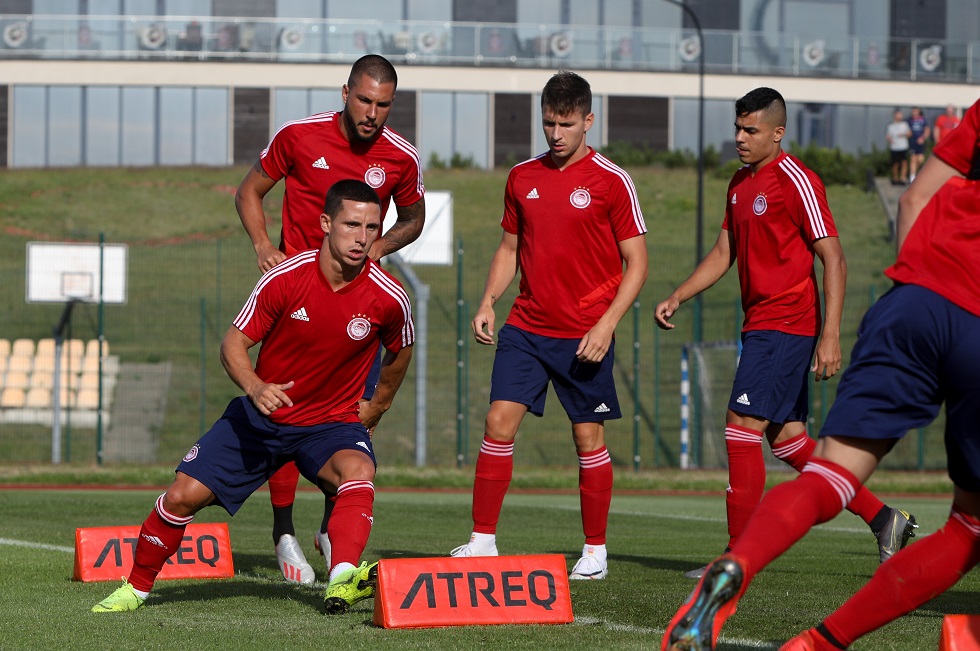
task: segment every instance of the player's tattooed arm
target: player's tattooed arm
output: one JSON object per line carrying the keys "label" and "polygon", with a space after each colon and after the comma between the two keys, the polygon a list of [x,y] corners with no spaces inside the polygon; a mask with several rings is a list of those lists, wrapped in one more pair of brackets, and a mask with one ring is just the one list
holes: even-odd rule
{"label": "player's tattooed arm", "polygon": [[397,207],[397,220],[386,233],[375,242],[369,254],[372,259],[377,260],[384,256],[399,250],[417,239],[421,233],[425,219],[425,204],[423,198],[415,203],[408,206]]}

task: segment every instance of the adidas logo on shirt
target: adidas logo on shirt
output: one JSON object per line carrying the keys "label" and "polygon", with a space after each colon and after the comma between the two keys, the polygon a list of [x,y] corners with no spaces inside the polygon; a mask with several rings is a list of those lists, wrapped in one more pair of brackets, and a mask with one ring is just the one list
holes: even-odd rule
{"label": "adidas logo on shirt", "polygon": [[330,169],[329,166],[325,160],[322,156],[312,164],[312,167],[326,170]]}
{"label": "adidas logo on shirt", "polygon": [[736,205],[736,200],[737,194],[733,194],[732,198],[730,203],[733,205]]}
{"label": "adidas logo on shirt", "polygon": [[539,197],[538,191],[537,190],[535,186],[526,196],[527,199],[538,199]]}
{"label": "adidas logo on shirt", "polygon": [[290,316],[291,318],[304,321],[311,321],[307,314],[305,307],[301,307],[301,308],[293,312]]}
{"label": "adidas logo on shirt", "polygon": [[751,404],[746,393],[744,393],[735,400],[739,404],[748,406],[751,405]]}
{"label": "adidas logo on shirt", "polygon": [[601,403],[596,409],[595,407],[594,413],[606,413],[611,411],[605,403]]}

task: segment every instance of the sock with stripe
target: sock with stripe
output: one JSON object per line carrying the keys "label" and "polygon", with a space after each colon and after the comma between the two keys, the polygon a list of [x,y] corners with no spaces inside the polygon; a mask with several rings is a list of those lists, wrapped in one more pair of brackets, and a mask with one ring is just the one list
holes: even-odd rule
{"label": "sock with stripe", "polygon": [[513,470],[513,457],[514,441],[506,442],[497,441],[485,435],[476,464],[472,503],[473,532],[484,534],[495,534],[503,501],[512,478]]}
{"label": "sock with stripe", "polygon": [[730,423],[726,425],[725,438],[729,469],[729,483],[726,493],[726,503],[729,537],[728,549],[733,547],[758,504],[764,492],[766,475],[762,449],[763,436],[761,432]]}
{"label": "sock with stripe", "polygon": [[342,562],[357,566],[367,544],[373,523],[373,505],[375,493],[372,481],[354,480],[345,482],[338,487],[332,513],[329,518],[327,531],[331,544],[331,562],[334,567]]}
{"label": "sock with stripe", "polygon": [[760,503],[739,539],[730,552],[744,562],[746,582],[805,535],[813,526],[828,521],[837,515],[852,498],[860,484],[856,477],[843,467],[821,458],[812,458],[795,480],[782,483],[772,488]]}
{"label": "sock with stripe", "polygon": [[185,529],[194,516],[181,517],[168,513],[163,506],[164,495],[160,495],[153,510],[144,521],[139,532],[134,558],[134,566],[128,578],[129,582],[143,598],[152,588],[156,578],[167,559],[177,551],[182,543]]}
{"label": "sock with stripe", "polygon": [[604,446],[596,451],[578,453],[579,467],[579,482],[581,514],[586,545],[605,545],[607,527],[613,484],[613,469],[607,448]]}
{"label": "sock with stripe", "polygon": [[[800,472],[810,458],[817,443],[804,432],[780,444],[772,446],[772,451],[775,456]],[[848,506],[848,510],[862,518],[872,529],[876,534],[880,531],[880,526],[876,531],[872,524],[873,520],[881,514],[885,523],[891,510],[863,485]]]}
{"label": "sock with stripe", "polygon": [[908,613],[944,592],[980,562],[980,521],[958,510],[954,507],[946,523],[940,530],[905,548],[879,567],[869,582],[823,622],[823,627],[845,647],[858,638]]}

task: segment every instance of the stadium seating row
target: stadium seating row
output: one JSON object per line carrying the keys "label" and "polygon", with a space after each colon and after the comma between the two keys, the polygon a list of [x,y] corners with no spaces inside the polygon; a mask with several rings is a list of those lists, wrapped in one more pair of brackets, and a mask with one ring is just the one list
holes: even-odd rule
{"label": "stadium seating row", "polygon": [[[0,339],[0,409],[50,409],[53,405],[56,360],[54,339],[48,338],[35,342],[30,339]],[[98,340],[71,339],[63,342],[59,381],[61,404],[65,408],[94,409],[98,406],[100,361]],[[108,356],[108,344],[102,341],[102,387],[105,407],[114,387],[119,361]]]}

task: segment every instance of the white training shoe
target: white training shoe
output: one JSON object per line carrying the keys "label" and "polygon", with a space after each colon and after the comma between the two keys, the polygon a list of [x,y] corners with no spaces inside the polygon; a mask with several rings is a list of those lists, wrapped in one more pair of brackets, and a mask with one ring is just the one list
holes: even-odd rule
{"label": "white training shoe", "polygon": [[286,581],[288,582],[306,585],[312,585],[315,581],[315,574],[313,569],[307,561],[303,552],[295,536],[286,534],[281,536],[279,542],[276,546],[276,555],[279,567]]}
{"label": "white training shoe", "polygon": [[331,544],[327,533],[318,531],[315,536],[314,543],[316,548],[324,559],[328,574],[331,567]]}
{"label": "white training shoe", "polygon": [[450,553],[450,557],[470,557],[493,556],[498,556],[498,551],[495,543],[489,548],[479,548],[471,541],[466,544],[454,548]]}
{"label": "white training shoe", "polygon": [[601,561],[594,556],[590,555],[584,555],[577,561],[568,577],[571,580],[597,580],[606,578],[608,574],[608,567],[606,562]]}

